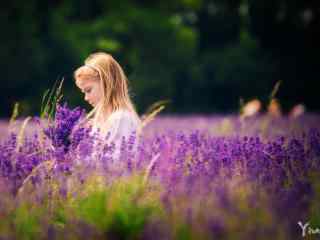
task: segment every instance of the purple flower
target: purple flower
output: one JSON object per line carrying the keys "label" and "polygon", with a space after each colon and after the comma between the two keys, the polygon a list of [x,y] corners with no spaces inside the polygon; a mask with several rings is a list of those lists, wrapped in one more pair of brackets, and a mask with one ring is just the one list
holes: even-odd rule
{"label": "purple flower", "polygon": [[70,136],[74,128],[84,116],[84,110],[82,110],[78,107],[72,110],[68,108],[66,103],[62,106],[57,104],[57,107],[54,121],[48,128],[44,129],[45,135],[51,140],[52,144],[55,148],[63,147],[64,151],[67,152],[71,143],[73,148],[74,147],[79,144],[79,143],[89,131],[88,129],[82,128],[77,129],[74,134],[74,138],[70,140]]}

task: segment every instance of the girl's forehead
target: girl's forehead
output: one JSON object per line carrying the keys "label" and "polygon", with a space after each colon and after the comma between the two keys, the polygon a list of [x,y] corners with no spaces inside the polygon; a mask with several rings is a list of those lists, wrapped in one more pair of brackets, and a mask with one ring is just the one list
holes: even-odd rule
{"label": "girl's forehead", "polygon": [[82,78],[77,78],[76,81],[76,85],[81,88],[86,88],[84,87],[93,86],[91,85],[95,84],[95,80],[91,79],[93,78],[88,78],[80,77]]}
{"label": "girl's forehead", "polygon": [[84,76],[88,75],[93,76],[97,76],[99,75],[97,71],[90,67],[84,65],[84,66],[79,67],[75,72],[75,76]]}

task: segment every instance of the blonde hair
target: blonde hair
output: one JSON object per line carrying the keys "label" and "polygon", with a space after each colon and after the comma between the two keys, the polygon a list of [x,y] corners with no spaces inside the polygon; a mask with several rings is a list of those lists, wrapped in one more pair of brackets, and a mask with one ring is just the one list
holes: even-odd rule
{"label": "blonde hair", "polygon": [[97,52],[89,55],[85,60],[85,64],[74,71],[74,79],[85,76],[95,79],[99,79],[100,81],[103,96],[102,100],[93,110],[95,117],[97,117],[104,113],[101,111],[110,105],[111,112],[121,109],[125,109],[131,111],[135,116],[140,121],[139,115],[138,115],[135,107],[130,98],[128,84],[128,80],[122,68],[118,62],[109,54],[102,52]]}

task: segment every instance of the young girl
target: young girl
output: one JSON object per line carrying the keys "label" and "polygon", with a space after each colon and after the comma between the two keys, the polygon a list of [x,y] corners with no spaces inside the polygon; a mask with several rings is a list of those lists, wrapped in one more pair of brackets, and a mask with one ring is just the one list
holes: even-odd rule
{"label": "young girl", "polygon": [[102,136],[107,136],[108,132],[110,134],[106,141],[110,142],[114,142],[116,145],[115,157],[120,154],[120,147],[123,136],[127,141],[130,135],[135,134],[136,142],[138,141],[137,136],[141,122],[141,121],[130,98],[128,91],[128,80],[123,70],[117,61],[109,54],[102,52],[98,52],[89,55],[85,61],[84,65],[75,70],[74,76],[77,87],[84,93],[84,98],[93,108],[93,117],[90,122],[93,130],[99,130]]}

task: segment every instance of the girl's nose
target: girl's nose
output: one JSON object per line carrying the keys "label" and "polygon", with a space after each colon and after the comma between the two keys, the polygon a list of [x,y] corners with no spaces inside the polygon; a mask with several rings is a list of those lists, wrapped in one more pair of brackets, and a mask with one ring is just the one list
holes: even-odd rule
{"label": "girl's nose", "polygon": [[87,95],[85,95],[85,101],[88,101],[89,99]]}

